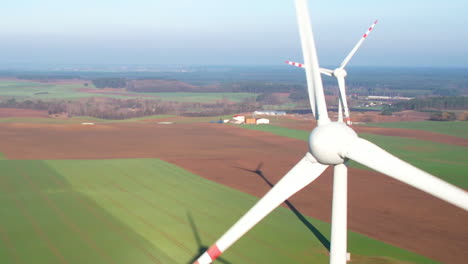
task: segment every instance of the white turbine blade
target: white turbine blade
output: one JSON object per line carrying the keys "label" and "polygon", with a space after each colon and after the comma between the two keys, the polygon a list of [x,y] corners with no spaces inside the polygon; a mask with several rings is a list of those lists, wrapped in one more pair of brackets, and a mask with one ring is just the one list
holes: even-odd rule
{"label": "white turbine blade", "polygon": [[334,167],[333,190],[332,212],[331,233],[330,262],[330,264],[341,264],[346,263],[347,259],[347,168],[345,164],[339,164]]}
{"label": "white turbine blade", "polygon": [[438,178],[415,167],[403,161],[370,142],[361,138],[357,138],[351,145],[347,153],[342,153],[345,157],[355,161],[375,170],[412,186],[448,202],[463,209],[468,210],[468,193],[465,191]]}
{"label": "white turbine blade", "polygon": [[[309,72],[311,71],[306,71],[306,77],[307,87],[311,109],[312,113],[316,119],[318,119],[316,105],[315,92],[313,84],[313,75]],[[305,36],[307,35],[303,32],[304,28],[299,25],[303,24],[305,23],[301,21],[304,19],[300,16],[298,10],[297,12],[297,22],[298,20],[300,38],[302,50],[304,60],[307,62],[307,57],[309,57],[309,41]],[[296,4],[296,10],[298,9],[297,2]]]}
{"label": "white turbine blade", "polygon": [[331,76],[333,75],[333,71],[325,68],[320,68],[320,71],[321,73],[326,75]]}
{"label": "white turbine blade", "polygon": [[337,78],[339,89],[339,95],[341,103],[343,107],[344,117],[346,124],[351,125],[351,123],[348,105],[347,102],[347,100],[345,88],[345,80],[343,76],[337,76]]}
{"label": "white turbine blade", "polygon": [[358,49],[359,48],[378,22],[376,19],[373,24],[370,26],[366,32],[362,37],[351,51],[343,61],[340,66],[340,68],[344,68],[357,51]]}
{"label": "white turbine blade", "polygon": [[338,122],[343,122],[343,117],[342,102],[340,96],[338,99]]}
{"label": "white turbine blade", "polygon": [[309,97],[311,103],[312,111],[318,121],[319,126],[330,122],[328,115],[320,72],[316,49],[312,31],[312,27],[310,21],[307,0],[296,0],[296,11],[303,54],[305,66],[306,64],[306,75]]}
{"label": "white turbine blade", "polygon": [[211,263],[255,225],[288,198],[315,180],[328,166],[318,163],[309,152],[305,157],[298,162],[267,194],[263,197],[243,216],[239,220],[212,246],[197,260],[196,264],[207,264]]}

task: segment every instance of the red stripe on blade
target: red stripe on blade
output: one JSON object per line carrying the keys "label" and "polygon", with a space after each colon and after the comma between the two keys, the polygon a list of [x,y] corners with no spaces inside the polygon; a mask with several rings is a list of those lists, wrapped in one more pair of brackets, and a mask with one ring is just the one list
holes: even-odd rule
{"label": "red stripe on blade", "polygon": [[222,253],[216,245],[213,245],[213,246],[209,248],[207,252],[210,257],[213,261],[218,258],[221,254]]}

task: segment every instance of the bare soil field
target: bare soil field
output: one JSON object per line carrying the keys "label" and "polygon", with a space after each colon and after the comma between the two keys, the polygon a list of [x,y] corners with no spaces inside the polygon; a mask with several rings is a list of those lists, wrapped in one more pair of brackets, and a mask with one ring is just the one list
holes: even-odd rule
{"label": "bare soil field", "polygon": [[0,108],[0,118],[13,117],[48,117],[48,112],[44,110],[21,109],[13,108]]}
{"label": "bare soil field", "polygon": [[[8,159],[90,159],[125,158],[159,158],[175,164],[201,176],[259,197],[268,191],[269,187],[260,176],[253,172],[259,164],[263,162],[262,173],[273,183],[277,182],[303,155],[307,150],[306,144],[301,141],[220,124],[183,124],[159,125],[155,123],[146,122],[142,123],[124,123],[89,126],[70,125],[0,124],[0,150]],[[349,229],[446,263],[464,263],[468,255],[466,248],[468,244],[468,213],[417,190],[375,172],[351,168],[349,182]],[[331,209],[332,181],[330,168],[324,175],[296,195],[290,200],[303,214],[326,221],[330,220]],[[411,131],[419,135],[419,131]]]}

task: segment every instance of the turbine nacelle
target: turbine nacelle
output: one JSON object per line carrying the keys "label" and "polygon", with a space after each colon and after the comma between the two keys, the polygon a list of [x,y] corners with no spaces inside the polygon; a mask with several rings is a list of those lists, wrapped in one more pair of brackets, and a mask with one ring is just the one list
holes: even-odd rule
{"label": "turbine nacelle", "polygon": [[335,165],[344,163],[346,160],[345,156],[349,148],[358,137],[355,131],[343,123],[336,122],[316,127],[311,133],[309,137],[309,150],[319,163],[327,165]]}

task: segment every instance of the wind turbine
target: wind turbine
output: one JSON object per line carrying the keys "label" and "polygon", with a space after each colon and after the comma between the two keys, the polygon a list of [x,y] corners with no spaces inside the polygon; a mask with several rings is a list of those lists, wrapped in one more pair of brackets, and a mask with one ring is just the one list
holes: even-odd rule
{"label": "wind turbine", "polygon": [[403,161],[370,142],[359,137],[352,128],[341,122],[331,122],[328,116],[317,55],[311,27],[307,4],[307,0],[296,0],[296,10],[302,49],[306,67],[306,73],[309,96],[313,113],[317,121],[317,127],[313,129],[310,135],[308,144],[309,150],[303,158],[264,196],[205,252],[193,263],[198,264],[210,264],[255,225],[288,198],[309,184],[322,174],[329,165],[334,167],[333,183],[330,264],[345,264],[347,260],[347,170],[346,161],[352,160],[437,197],[463,209],[468,211],[468,193]]}
{"label": "wind turbine", "polygon": [[[363,35],[358,42],[346,57],[338,68],[332,70],[324,68],[320,68],[321,73],[329,76],[333,76],[337,79],[339,88],[339,98],[338,113],[339,117],[338,119],[341,123],[343,120],[343,113],[344,115],[344,119],[347,124],[350,125],[352,124],[350,117],[346,94],[345,83],[345,78],[347,75],[345,68],[351,59],[376,25],[378,21],[376,19],[374,22]],[[298,67],[302,68],[306,68],[306,64],[290,61],[286,61],[287,64]]]}

